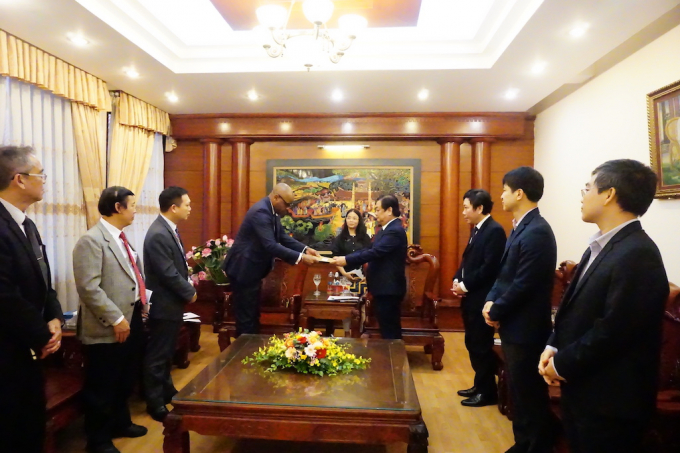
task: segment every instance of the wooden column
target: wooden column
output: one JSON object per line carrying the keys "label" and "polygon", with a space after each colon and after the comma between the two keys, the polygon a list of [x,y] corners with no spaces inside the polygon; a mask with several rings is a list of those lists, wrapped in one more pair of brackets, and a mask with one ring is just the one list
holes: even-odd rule
{"label": "wooden column", "polygon": [[249,190],[250,146],[254,141],[246,139],[231,139],[232,147],[232,181],[231,200],[232,204],[231,215],[231,236],[235,237],[242,222],[249,208]]}
{"label": "wooden column", "polygon": [[437,141],[441,146],[440,225],[440,268],[439,293],[441,298],[445,300],[454,299],[451,291],[452,281],[459,261],[458,242],[460,207],[459,193],[460,187],[460,146],[463,141],[462,139],[448,139]]}
{"label": "wooden column", "polygon": [[203,241],[220,237],[221,178],[221,148],[222,140],[214,138],[200,139],[203,146],[203,223],[202,227]]}
{"label": "wooden column", "polygon": [[490,190],[490,182],[491,146],[493,139],[489,138],[471,139],[472,149],[472,173],[471,188],[479,189],[483,189],[489,192]]}

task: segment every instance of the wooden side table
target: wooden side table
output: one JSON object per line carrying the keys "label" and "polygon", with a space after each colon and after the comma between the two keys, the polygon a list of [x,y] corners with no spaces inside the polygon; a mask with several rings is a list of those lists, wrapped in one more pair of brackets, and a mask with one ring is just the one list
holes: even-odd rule
{"label": "wooden side table", "polygon": [[299,324],[300,328],[312,330],[314,326],[314,321],[318,319],[329,320],[342,320],[347,318],[351,318],[351,325],[350,329],[352,338],[359,338],[361,333],[361,301],[328,300],[328,295],[325,291],[316,297],[311,291],[303,300],[302,308],[300,313]]}

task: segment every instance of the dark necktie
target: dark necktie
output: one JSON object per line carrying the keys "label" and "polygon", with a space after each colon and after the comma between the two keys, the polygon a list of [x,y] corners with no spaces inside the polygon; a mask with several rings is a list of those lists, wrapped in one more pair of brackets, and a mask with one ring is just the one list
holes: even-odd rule
{"label": "dark necktie", "polygon": [[183,254],[184,254],[184,250],[183,243],[181,239],[180,235],[177,228],[173,231],[175,231],[175,235],[179,246]]}
{"label": "dark necktie", "polygon": [[469,245],[472,242],[477,233],[478,233],[479,229],[477,226],[475,226],[471,233],[470,239],[469,241]]}
{"label": "dark necktie", "polygon": [[145,283],[139,270],[135,260],[132,254],[131,249],[124,232],[121,232],[120,237],[123,242],[129,259],[132,265],[136,279],[138,284],[141,303],[145,305],[147,303]]}
{"label": "dark necktie", "polygon": [[42,248],[38,240],[38,233],[34,223],[27,217],[26,217],[23,224],[27,238],[28,238],[39,265],[46,286],[49,287],[49,277],[48,268],[44,258]]}

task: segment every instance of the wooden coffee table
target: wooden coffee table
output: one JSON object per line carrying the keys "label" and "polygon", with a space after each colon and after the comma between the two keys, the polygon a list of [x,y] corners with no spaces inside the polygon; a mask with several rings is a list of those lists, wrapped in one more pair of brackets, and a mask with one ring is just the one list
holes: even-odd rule
{"label": "wooden coffee table", "polygon": [[311,292],[306,295],[303,301],[299,321],[299,325],[303,328],[313,330],[315,319],[334,320],[343,320],[347,318],[351,318],[351,338],[360,338],[360,323],[361,311],[360,302],[356,300],[328,300],[328,294],[322,291],[317,297]]}
{"label": "wooden coffee table", "polygon": [[190,453],[189,430],[206,435],[221,435],[236,438],[250,438],[295,441],[380,444],[407,442],[409,453],[427,453],[428,432],[423,420],[404,345],[401,340],[361,339],[342,339],[338,342],[352,344],[351,353],[372,358],[369,368],[347,375],[318,377],[286,371],[266,373],[261,365],[244,365],[241,361],[267,343],[268,335],[242,335],[203,370],[172,400],[174,408],[164,422],[164,453]]}

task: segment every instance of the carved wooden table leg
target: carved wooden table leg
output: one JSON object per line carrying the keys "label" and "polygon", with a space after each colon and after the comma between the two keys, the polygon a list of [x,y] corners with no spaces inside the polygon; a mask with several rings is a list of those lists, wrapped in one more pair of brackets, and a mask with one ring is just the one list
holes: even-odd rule
{"label": "carved wooden table leg", "polygon": [[428,440],[429,434],[425,423],[421,421],[419,424],[413,425],[410,428],[410,432],[409,441],[407,449],[407,453],[427,453],[428,449]]}
{"label": "carved wooden table leg", "polygon": [[351,313],[351,325],[350,323],[351,337],[354,338],[360,338],[360,309],[354,308]]}
{"label": "carved wooden table leg", "polygon": [[[200,331],[201,324],[192,322],[185,322],[189,332],[189,348],[191,352],[195,352],[199,351],[201,347],[200,342],[201,329]],[[217,333],[219,330],[214,332]]]}
{"label": "carved wooden table leg", "polygon": [[228,330],[229,329],[224,328],[219,331],[218,336],[218,344],[220,348],[220,351],[224,351],[226,348],[230,346],[231,342],[230,334]]}
{"label": "carved wooden table leg", "polygon": [[443,369],[443,365],[442,361],[444,353],[444,347],[445,341],[443,336],[439,335],[434,337],[433,341],[432,350],[432,369],[438,371]]}
{"label": "carved wooden table leg", "polygon": [[164,432],[163,453],[190,453],[190,441],[189,432],[182,427],[182,416],[170,413],[163,422],[164,426]]}
{"label": "carved wooden table leg", "polygon": [[300,311],[299,322],[299,327],[303,329],[307,329],[311,328],[309,326],[310,320],[307,316],[307,311],[308,310],[304,309]]}

